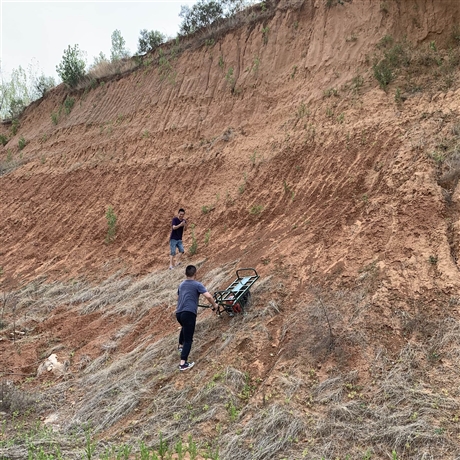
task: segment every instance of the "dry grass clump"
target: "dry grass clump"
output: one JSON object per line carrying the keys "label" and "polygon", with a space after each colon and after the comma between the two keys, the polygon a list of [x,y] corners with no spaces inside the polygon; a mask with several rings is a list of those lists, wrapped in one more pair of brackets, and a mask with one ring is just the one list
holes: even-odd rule
{"label": "dry grass clump", "polygon": [[224,435],[221,441],[222,447],[220,451],[223,459],[246,460],[244,459],[260,460],[270,458],[278,458],[279,454],[286,458],[296,458],[288,456],[291,450],[295,450],[295,445],[305,434],[305,423],[301,415],[278,404],[274,404],[266,408],[254,411],[255,408],[247,408],[241,416],[244,420],[245,416],[251,414],[247,419],[245,424],[240,426],[238,434],[233,431]]}
{"label": "dry grass clump", "polygon": [[0,177],[4,175],[8,174],[12,172],[21,166],[27,163],[28,160],[22,156],[22,153],[18,155],[14,156],[12,152],[9,149],[5,158],[0,160]]}
{"label": "dry grass clump", "polygon": [[374,368],[382,371],[381,380],[375,374],[374,389],[367,389],[360,386],[357,380],[353,381],[353,374],[344,377],[339,375],[318,384],[314,390],[315,400],[326,408],[325,416],[318,416],[315,437],[314,453],[329,459],[341,455],[345,452],[352,458],[361,459],[364,452],[369,451],[378,458],[383,458],[395,451],[399,458],[409,459],[430,458],[456,458],[460,453],[460,447],[448,433],[460,406],[458,401],[441,388],[434,388],[425,381],[424,363],[426,352],[426,348],[407,345],[401,352],[398,358],[394,361],[384,354],[380,354],[376,359],[381,362]]}
{"label": "dry grass clump", "polygon": [[88,71],[87,77],[91,79],[100,79],[109,76],[115,75],[122,74],[129,71],[134,69],[137,65],[133,58],[125,58],[120,60],[110,61],[102,61]]}
{"label": "dry grass clump", "polygon": [[6,381],[2,380],[0,384],[0,410],[10,414],[15,413],[21,413],[26,411],[34,406],[37,398],[23,391],[18,388],[11,382]]}
{"label": "dry grass clump", "polygon": [[92,87],[97,84],[96,81],[102,81],[116,75],[122,75],[132,71],[138,67],[139,65],[134,58],[123,58],[123,59],[112,61],[102,61],[92,67],[84,77],[78,82],[77,89]]}
{"label": "dry grass clump", "polygon": [[137,379],[133,378],[119,382],[115,381],[106,381],[99,387],[99,391],[93,392],[85,402],[76,412],[68,425],[68,428],[78,427],[86,423],[91,423],[95,431],[99,432],[115,424],[123,417],[132,412],[137,405],[144,390],[141,384]]}
{"label": "dry grass clump", "polygon": [[460,323],[455,319],[451,317],[446,317],[439,325],[437,332],[431,340],[430,345],[431,350],[436,353],[438,357],[442,356],[450,360],[454,363],[459,364],[460,362]]}

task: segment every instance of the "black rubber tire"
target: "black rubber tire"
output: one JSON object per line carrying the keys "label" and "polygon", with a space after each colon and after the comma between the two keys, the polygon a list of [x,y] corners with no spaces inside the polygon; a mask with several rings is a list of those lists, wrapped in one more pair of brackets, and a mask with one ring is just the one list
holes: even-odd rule
{"label": "black rubber tire", "polygon": [[251,304],[251,295],[250,291],[248,291],[239,299],[239,303],[243,314],[250,306]]}

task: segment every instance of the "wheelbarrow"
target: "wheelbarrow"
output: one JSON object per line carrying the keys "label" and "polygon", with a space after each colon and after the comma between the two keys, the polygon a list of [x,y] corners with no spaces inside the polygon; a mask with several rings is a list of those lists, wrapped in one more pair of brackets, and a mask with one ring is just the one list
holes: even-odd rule
{"label": "wheelbarrow", "polygon": [[[213,295],[215,301],[218,306],[216,313],[219,317],[225,312],[231,317],[244,312],[249,305],[251,296],[250,289],[259,278],[259,276],[254,268],[244,268],[236,270],[236,279],[224,290],[215,291]],[[198,305],[199,307],[208,308],[212,307],[208,305]]]}

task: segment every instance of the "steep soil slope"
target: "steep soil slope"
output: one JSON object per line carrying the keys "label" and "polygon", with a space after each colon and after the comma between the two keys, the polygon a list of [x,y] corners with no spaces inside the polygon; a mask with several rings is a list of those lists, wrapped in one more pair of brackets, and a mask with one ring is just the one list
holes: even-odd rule
{"label": "steep soil slope", "polygon": [[[458,276],[455,258],[458,243],[449,242],[443,197],[435,179],[435,167],[426,154],[436,136],[442,137],[456,120],[458,93],[441,94],[414,93],[401,108],[392,103],[393,94],[379,90],[365,62],[382,36],[407,35],[412,40],[448,39],[459,10],[451,3],[419,2],[388,2],[388,11],[375,2],[354,2],[327,8],[319,2],[300,2],[295,9],[283,9],[283,3],[271,19],[234,30],[213,43],[145,67],[119,80],[99,83],[98,87],[70,95],[76,103],[68,116],[63,110],[56,126],[51,118],[68,96],[63,86],[25,111],[18,132],[2,150],[5,157],[9,149],[26,164],[2,178],[1,213],[4,217],[1,238],[3,272],[20,282],[23,278],[47,273],[65,277],[97,272],[107,261],[125,265],[135,273],[166,266],[169,222],[179,205],[185,207],[193,223],[200,253],[221,261],[243,256],[242,263],[287,257],[305,281],[313,271],[328,273],[339,265],[348,277],[369,263],[377,260],[399,290],[400,282],[411,291],[436,285],[428,260],[430,255],[437,256],[439,275],[449,286],[457,286]],[[119,219],[117,241],[111,246],[103,245],[106,225],[104,216],[108,205],[112,205]],[[363,78],[362,95],[352,95],[353,78]],[[29,144],[20,152],[15,150],[21,135]],[[208,228],[212,231],[207,248],[201,243]]]}
{"label": "steep soil slope", "polygon": [[[46,325],[18,356],[10,354],[3,364],[25,366],[52,351],[45,330],[58,337],[65,354],[77,349],[73,364],[102,358],[116,336],[117,351],[141,364],[154,356],[166,367],[167,352],[157,344],[165,338],[171,346],[176,327],[171,315],[145,317],[150,301],[141,296],[142,286],[171,310],[179,273],[167,273],[170,219],[183,206],[191,223],[185,239],[187,249],[196,241],[197,253],[186,260],[198,263],[212,290],[223,286],[233,275],[233,267],[253,266],[269,284],[260,287],[258,306],[264,313],[246,322],[213,326],[214,317],[203,314],[200,355],[210,366],[227,364],[249,372],[255,386],[264,383],[240,419],[246,445],[240,452],[227,432],[224,458],[249,458],[252,423],[268,424],[254,415],[274,394],[300,397],[297,416],[306,424],[298,427],[284,409],[279,413],[296,435],[307,430],[300,447],[277,446],[278,456],[292,447],[299,459],[303,449],[311,448],[308,419],[323,412],[308,405],[352,402],[358,391],[357,376],[369,385],[375,407],[382,407],[390,390],[392,408],[399,403],[387,385],[407,370],[390,366],[423,361],[422,342],[435,354],[453,343],[458,317],[460,229],[459,194],[460,96],[458,62],[460,3],[453,1],[280,1],[271,12],[255,11],[243,23],[221,35],[198,36],[182,43],[172,43],[144,61],[135,71],[70,92],[62,85],[24,111],[18,131],[0,152],[3,174],[0,178],[0,260],[4,293],[23,287],[39,306],[51,305]],[[314,453],[332,459],[342,447],[325,448],[330,432],[347,440],[345,413],[328,412],[337,424],[314,435],[327,440]],[[453,386],[457,380],[455,354],[451,349],[440,369],[422,374],[438,391],[442,388],[441,373]],[[174,398],[188,386],[161,367],[139,379],[167,379],[148,388],[156,395],[163,386],[174,387]],[[104,283],[116,292],[111,275],[121,272],[132,277],[118,289],[132,292],[138,303],[125,306],[126,296],[105,293]],[[391,410],[383,417],[352,406],[349,413],[375,424],[375,433],[391,422]],[[112,206],[118,218],[116,239],[105,245],[107,206]],[[427,443],[427,452],[458,452],[453,431],[439,445]],[[387,433],[356,440],[356,446],[385,444]],[[379,80],[379,61],[393,65],[388,83]],[[123,422],[101,423],[98,429],[121,433]],[[74,424],[101,409],[95,404],[91,410],[72,414]],[[80,283],[103,282],[102,287],[83,295]],[[44,275],[59,298],[37,287]],[[207,437],[216,418],[200,424],[200,433]],[[244,374],[235,371],[234,379],[241,393],[245,387]],[[437,335],[441,322],[448,321],[449,339]],[[136,401],[144,415],[153,409],[143,405],[140,386]],[[458,409],[457,395],[449,403],[449,421]],[[404,442],[395,435],[393,447],[404,450]],[[262,448],[250,458],[271,458]],[[138,327],[120,335],[119,330],[133,322]],[[83,324],[68,315],[90,315]],[[108,376],[119,372],[106,360]],[[379,391],[372,387],[374,379],[384,379]],[[79,381],[81,399],[89,381]],[[162,283],[172,290],[165,294],[156,289]],[[195,379],[212,379],[209,369]],[[75,327],[82,331],[81,339],[71,334]],[[214,343],[230,344],[217,352]],[[28,143],[21,151],[18,146],[21,137]],[[421,459],[415,449],[406,455]],[[297,367],[307,361],[309,371]],[[120,372],[130,374],[127,363]],[[15,350],[7,343],[4,353]],[[150,430],[159,429],[151,419]],[[378,455],[391,453],[382,447]]]}

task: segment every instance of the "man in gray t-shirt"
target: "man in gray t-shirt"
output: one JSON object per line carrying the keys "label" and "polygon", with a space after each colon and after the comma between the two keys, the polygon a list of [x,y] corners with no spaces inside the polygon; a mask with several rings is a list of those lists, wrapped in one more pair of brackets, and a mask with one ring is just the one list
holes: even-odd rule
{"label": "man in gray t-shirt", "polygon": [[181,354],[181,359],[179,369],[182,371],[189,369],[194,366],[194,362],[186,362],[191,349],[196,322],[199,296],[203,295],[216,310],[217,305],[212,295],[207,290],[202,283],[196,281],[196,267],[192,265],[188,265],[185,271],[186,279],[179,285],[178,292],[178,302],[176,312],[176,317],[181,326],[179,337],[179,344],[178,348]]}

